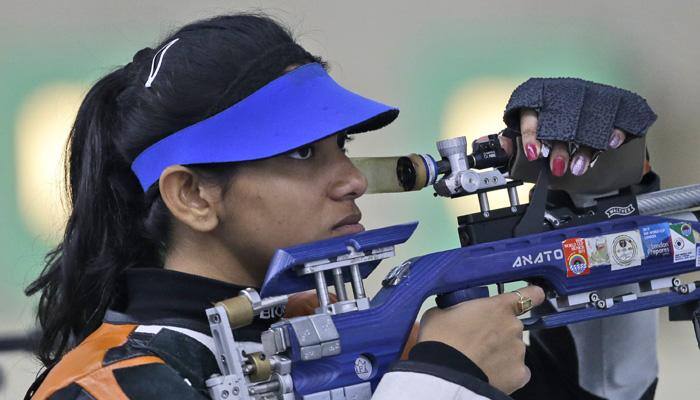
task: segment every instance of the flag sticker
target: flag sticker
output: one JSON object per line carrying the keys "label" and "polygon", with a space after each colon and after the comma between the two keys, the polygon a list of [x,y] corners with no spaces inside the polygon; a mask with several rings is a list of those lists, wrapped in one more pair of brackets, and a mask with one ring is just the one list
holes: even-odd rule
{"label": "flag sticker", "polygon": [[670,229],[668,223],[660,223],[641,227],[640,230],[645,256],[649,258],[664,256],[671,256],[673,250]]}
{"label": "flag sticker", "polygon": [[638,231],[628,231],[615,234],[606,235],[608,250],[608,254],[610,258],[611,270],[618,270],[641,265],[642,260],[644,257],[644,252],[640,235]]}
{"label": "flag sticker", "polygon": [[684,222],[676,223],[669,224],[673,249],[673,257],[674,263],[692,260],[696,257],[696,251],[695,240],[692,227],[690,223]]}
{"label": "flag sticker", "polygon": [[571,238],[563,241],[562,244],[567,273],[567,277],[586,275],[590,273],[590,264],[586,247],[586,240],[582,238]]}

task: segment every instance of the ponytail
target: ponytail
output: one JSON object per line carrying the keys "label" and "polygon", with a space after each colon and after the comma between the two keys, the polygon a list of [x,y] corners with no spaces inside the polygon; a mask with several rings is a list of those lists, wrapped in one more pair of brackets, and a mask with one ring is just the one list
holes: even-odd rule
{"label": "ponytail", "polygon": [[68,349],[99,325],[106,308],[110,305],[119,273],[136,262],[143,262],[154,256],[154,249],[140,241],[139,210],[143,208],[143,195],[139,191],[128,164],[119,154],[113,140],[120,128],[117,100],[125,85],[126,73],[124,67],[104,77],[89,91],[80,107],[67,144],[65,174],[70,212],[62,242],[47,254],[45,270],[25,291],[28,296],[42,290],[39,302],[38,319],[43,332],[37,351],[39,359],[49,367]]}

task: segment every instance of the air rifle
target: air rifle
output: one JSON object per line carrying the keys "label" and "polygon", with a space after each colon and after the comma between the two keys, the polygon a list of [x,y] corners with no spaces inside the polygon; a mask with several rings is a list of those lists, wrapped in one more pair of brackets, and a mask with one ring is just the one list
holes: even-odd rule
{"label": "air rifle", "polygon": [[[505,168],[508,158],[494,135],[486,142],[475,143],[471,154],[467,154],[465,137],[438,141],[439,161],[429,155],[355,160],[357,166],[367,172],[373,191],[406,191],[432,186],[437,196],[453,198],[477,194],[481,212],[458,217],[458,230],[462,247],[412,258],[393,268],[383,280],[383,286],[371,300],[362,283],[383,259],[394,256],[394,247],[408,240],[418,223],[392,226],[278,250],[273,258],[260,294],[250,289],[207,310],[221,373],[206,381],[213,399],[369,399],[380,378],[400,355],[423,301],[436,294],[439,307],[489,295],[487,285],[497,285],[501,292],[504,284],[521,280],[543,286],[549,300],[523,320],[526,329],[542,329],[662,307],[673,307],[675,318],[692,320],[700,344],[700,281],[685,280],[683,275],[700,270],[697,239],[700,223],[677,218],[679,214],[700,205],[700,184],[636,195],[627,189],[610,196],[590,198],[563,206],[548,205],[549,169],[542,167],[529,204],[520,204],[516,188],[521,182],[510,178]],[[288,295],[315,288],[320,306],[314,315],[283,319],[262,334],[262,351],[247,354],[233,336],[231,330],[248,324],[257,316],[286,304]],[[487,193],[506,189],[511,206],[491,210]],[[329,286],[333,285],[337,301],[330,301]]]}

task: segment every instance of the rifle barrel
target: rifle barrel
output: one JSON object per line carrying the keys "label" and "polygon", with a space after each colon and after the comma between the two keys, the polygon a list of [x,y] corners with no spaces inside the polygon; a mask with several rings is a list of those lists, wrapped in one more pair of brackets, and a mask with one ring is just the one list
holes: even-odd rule
{"label": "rifle barrel", "polygon": [[692,185],[667,189],[649,193],[641,194],[637,196],[637,201],[639,213],[643,215],[655,215],[686,210],[700,206],[700,183]]}

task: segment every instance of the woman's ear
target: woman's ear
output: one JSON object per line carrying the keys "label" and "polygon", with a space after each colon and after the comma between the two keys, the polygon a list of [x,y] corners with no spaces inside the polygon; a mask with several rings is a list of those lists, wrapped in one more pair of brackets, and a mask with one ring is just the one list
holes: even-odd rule
{"label": "woman's ear", "polygon": [[221,189],[215,185],[205,185],[195,172],[188,168],[180,165],[167,167],[161,174],[159,181],[159,188],[163,201],[174,217],[181,222],[194,230],[202,232],[210,232],[219,225],[219,217],[217,213],[217,205],[221,201],[222,193]]}

